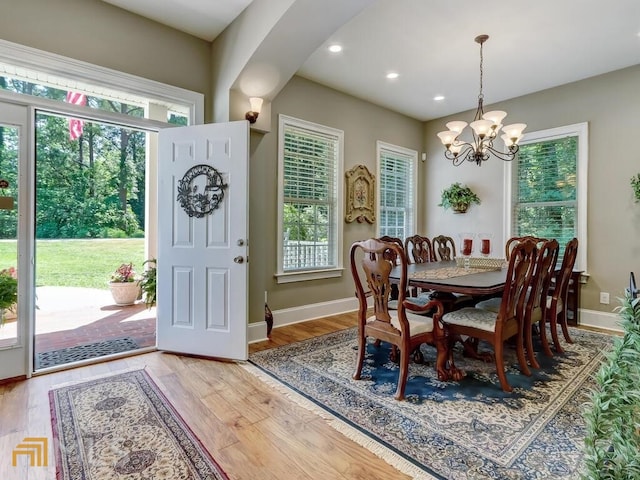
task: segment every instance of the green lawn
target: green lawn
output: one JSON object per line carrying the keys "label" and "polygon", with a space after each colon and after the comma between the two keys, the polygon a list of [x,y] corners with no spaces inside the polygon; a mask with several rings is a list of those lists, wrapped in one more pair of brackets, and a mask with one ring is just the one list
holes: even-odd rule
{"label": "green lawn", "polygon": [[[73,286],[106,289],[111,274],[120,264],[132,262],[137,273],[141,273],[144,269],[142,264],[144,260],[144,238],[136,238],[132,239],[100,239],[80,240],[72,239],[50,240],[36,240],[36,286]],[[4,240],[0,242],[0,269],[16,266],[17,252],[16,241]]]}

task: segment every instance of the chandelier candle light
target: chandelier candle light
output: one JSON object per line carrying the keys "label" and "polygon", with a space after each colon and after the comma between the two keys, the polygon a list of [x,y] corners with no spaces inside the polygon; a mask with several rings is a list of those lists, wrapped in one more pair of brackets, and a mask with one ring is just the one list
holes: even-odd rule
{"label": "chandelier candle light", "polygon": [[[479,35],[474,39],[480,46],[480,86],[477,109],[474,117],[474,121],[469,124],[473,138],[471,142],[459,140],[458,136],[462,133],[467,125],[465,121],[451,121],[446,124],[447,130],[437,134],[446,148],[445,157],[450,160],[457,166],[466,161],[475,162],[479,166],[485,161],[489,159],[492,154],[503,161],[510,161],[514,159],[519,149],[518,143],[522,137],[526,124],[522,123],[513,124],[503,127],[502,122],[508,113],[501,111],[491,111],[484,114],[483,107],[483,44],[490,37],[486,35]],[[503,131],[501,137],[504,142],[507,152],[494,149],[493,142],[502,129]]]}

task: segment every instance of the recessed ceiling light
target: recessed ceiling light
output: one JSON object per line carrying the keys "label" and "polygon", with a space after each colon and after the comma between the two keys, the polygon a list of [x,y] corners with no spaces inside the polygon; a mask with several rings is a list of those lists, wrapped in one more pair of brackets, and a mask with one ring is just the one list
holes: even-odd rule
{"label": "recessed ceiling light", "polygon": [[393,79],[398,78],[399,74],[395,72],[391,72],[386,75],[387,80],[388,79]]}
{"label": "recessed ceiling light", "polygon": [[328,47],[328,50],[333,53],[337,53],[342,51],[343,47],[342,46],[337,44],[333,44]]}
{"label": "recessed ceiling light", "polygon": [[446,98],[442,95],[437,95],[432,99],[435,101],[441,101],[445,99]]}

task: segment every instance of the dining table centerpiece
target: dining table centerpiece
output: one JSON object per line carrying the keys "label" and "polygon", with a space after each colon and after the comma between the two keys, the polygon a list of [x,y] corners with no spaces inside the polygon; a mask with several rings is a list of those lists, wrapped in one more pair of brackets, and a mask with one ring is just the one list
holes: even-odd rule
{"label": "dining table centerpiece", "polygon": [[14,311],[17,301],[17,292],[18,288],[17,271],[13,266],[0,271],[0,327],[4,326],[6,310]]}
{"label": "dining table centerpiece", "polygon": [[122,306],[134,304],[141,294],[140,279],[133,267],[133,263],[123,263],[112,273],[109,283],[109,288],[115,303]]}

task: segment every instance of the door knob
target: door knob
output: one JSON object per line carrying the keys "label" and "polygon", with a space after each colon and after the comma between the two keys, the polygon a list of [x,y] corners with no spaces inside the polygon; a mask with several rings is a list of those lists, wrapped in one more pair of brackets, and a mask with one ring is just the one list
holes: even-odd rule
{"label": "door knob", "polygon": [[244,257],[242,256],[237,256],[234,258],[234,262],[240,264],[242,264],[244,261]]}

